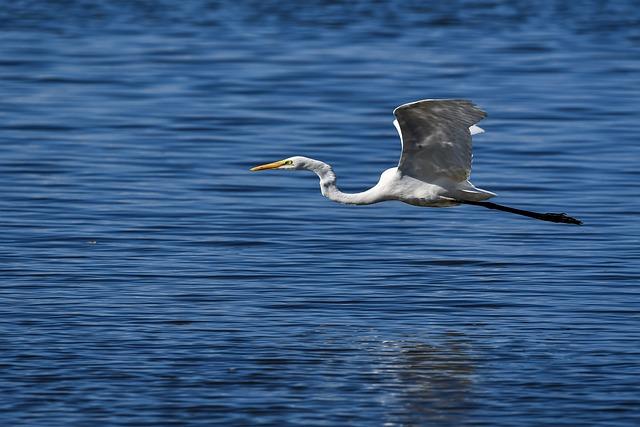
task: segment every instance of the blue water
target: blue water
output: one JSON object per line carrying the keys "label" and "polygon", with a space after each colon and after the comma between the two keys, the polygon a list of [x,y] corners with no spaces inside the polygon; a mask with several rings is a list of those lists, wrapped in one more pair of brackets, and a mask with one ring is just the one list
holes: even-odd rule
{"label": "blue water", "polygon": [[[171,425],[362,426],[640,426],[640,12],[635,1],[561,1],[344,2],[190,1],[15,1],[0,5],[0,422],[7,426]],[[316,177],[308,173],[248,172],[250,166],[295,155],[317,158],[334,165],[344,191],[360,191],[375,183],[381,171],[396,164],[400,148],[390,113],[395,106],[421,98],[470,98],[490,114],[481,124],[488,132],[475,138],[473,183],[499,195],[495,202],[538,211],[566,212],[585,221],[582,227],[542,222],[472,206],[430,210],[392,202],[366,207],[337,206],[320,195]]]}

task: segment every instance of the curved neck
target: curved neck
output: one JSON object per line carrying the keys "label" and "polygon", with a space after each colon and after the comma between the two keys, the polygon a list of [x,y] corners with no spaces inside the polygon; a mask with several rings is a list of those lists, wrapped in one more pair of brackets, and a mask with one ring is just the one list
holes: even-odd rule
{"label": "curved neck", "polygon": [[320,183],[321,193],[326,197],[335,202],[346,204],[357,204],[361,205],[377,203],[385,199],[380,197],[378,189],[375,186],[368,190],[358,193],[345,193],[339,190],[337,186],[337,178],[331,166],[321,161],[314,160],[307,169],[312,171],[317,174],[320,179]]}

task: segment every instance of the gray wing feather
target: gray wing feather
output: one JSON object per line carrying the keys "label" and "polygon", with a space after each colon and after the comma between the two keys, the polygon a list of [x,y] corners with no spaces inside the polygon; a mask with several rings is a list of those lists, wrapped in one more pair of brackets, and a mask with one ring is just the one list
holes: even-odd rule
{"label": "gray wing feather", "polygon": [[458,182],[468,179],[471,169],[472,147],[470,127],[484,118],[487,114],[468,100],[423,100],[400,106],[393,111],[397,121],[397,126],[402,142],[402,152],[398,167],[399,171],[405,174],[424,181],[432,181],[438,178],[447,177]]}

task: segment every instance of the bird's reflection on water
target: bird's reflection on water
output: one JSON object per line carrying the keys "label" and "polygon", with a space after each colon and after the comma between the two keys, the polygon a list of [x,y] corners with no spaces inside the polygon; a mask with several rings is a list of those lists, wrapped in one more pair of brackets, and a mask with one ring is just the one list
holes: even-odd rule
{"label": "bird's reflection on water", "polygon": [[473,383],[475,369],[469,346],[464,336],[458,333],[449,333],[441,343],[433,344],[418,342],[385,342],[385,352],[391,358],[380,371],[390,377],[394,383],[393,403],[388,406],[396,408],[389,414],[388,425],[433,425],[457,425],[463,423],[473,406]]}

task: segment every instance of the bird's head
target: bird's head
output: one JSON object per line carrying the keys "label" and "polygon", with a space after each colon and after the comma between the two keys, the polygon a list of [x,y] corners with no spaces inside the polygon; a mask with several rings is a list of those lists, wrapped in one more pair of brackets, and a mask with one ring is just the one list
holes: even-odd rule
{"label": "bird's head", "polygon": [[259,171],[272,169],[287,170],[314,169],[312,168],[314,160],[305,157],[299,156],[295,156],[288,158],[270,163],[257,166],[250,169],[252,171]]}

